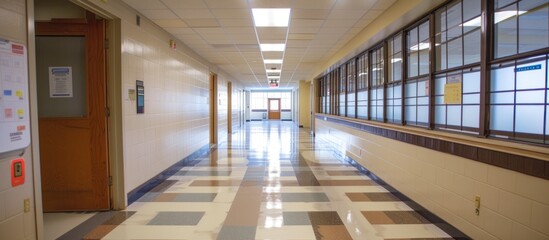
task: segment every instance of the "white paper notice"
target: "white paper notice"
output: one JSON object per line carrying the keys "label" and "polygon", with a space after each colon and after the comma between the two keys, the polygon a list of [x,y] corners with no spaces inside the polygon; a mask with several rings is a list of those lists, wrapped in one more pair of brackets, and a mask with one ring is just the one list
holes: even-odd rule
{"label": "white paper notice", "polygon": [[72,71],[72,67],[49,67],[49,76],[50,98],[60,98],[73,97],[73,86]]}
{"label": "white paper notice", "polygon": [[30,144],[30,126],[29,111],[27,53],[25,45],[0,39],[0,154],[24,148]]}

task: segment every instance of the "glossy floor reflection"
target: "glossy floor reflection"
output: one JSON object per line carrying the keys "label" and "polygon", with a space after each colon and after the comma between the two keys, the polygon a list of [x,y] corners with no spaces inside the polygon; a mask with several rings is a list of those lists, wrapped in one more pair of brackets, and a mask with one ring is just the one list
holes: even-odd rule
{"label": "glossy floor reflection", "polygon": [[149,192],[128,207],[127,211],[121,212],[86,235],[86,239],[454,239],[450,235],[413,210],[408,204],[352,166],[341,160],[328,143],[311,138],[308,132],[298,128],[291,122],[266,121],[249,123],[230,137],[230,141],[221,144],[217,149],[194,166],[184,167],[153,191]]}

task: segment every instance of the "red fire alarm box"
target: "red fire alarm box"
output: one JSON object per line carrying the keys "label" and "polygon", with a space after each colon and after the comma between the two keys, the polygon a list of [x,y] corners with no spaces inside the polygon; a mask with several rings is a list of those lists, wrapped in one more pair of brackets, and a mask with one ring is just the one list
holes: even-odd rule
{"label": "red fire alarm box", "polygon": [[25,180],[25,169],[24,160],[23,158],[19,158],[11,161],[11,177],[12,187],[13,187],[24,184]]}

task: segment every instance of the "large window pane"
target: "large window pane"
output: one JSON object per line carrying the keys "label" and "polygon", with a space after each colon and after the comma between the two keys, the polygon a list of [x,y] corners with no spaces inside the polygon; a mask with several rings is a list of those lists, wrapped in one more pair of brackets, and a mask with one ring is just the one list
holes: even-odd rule
{"label": "large window pane", "polygon": [[548,32],[549,24],[547,20],[549,16],[548,0],[524,0],[519,2],[519,29],[518,33],[519,39],[519,53],[521,53],[544,48],[548,47],[549,31]]}
{"label": "large window pane", "polygon": [[496,58],[512,55],[517,53],[517,19],[516,15],[518,14],[515,3],[511,6],[497,10],[496,10],[494,18],[495,28],[495,50]]}
{"label": "large window pane", "polygon": [[490,129],[495,130],[512,132],[513,130],[513,117],[512,113],[514,112],[514,106],[509,106],[503,105],[501,106],[492,106],[491,108],[490,121]]}
{"label": "large window pane", "polygon": [[518,105],[520,106],[516,106],[516,132],[538,134],[543,134],[544,118],[543,114],[539,114],[544,111],[544,106],[524,106]]}

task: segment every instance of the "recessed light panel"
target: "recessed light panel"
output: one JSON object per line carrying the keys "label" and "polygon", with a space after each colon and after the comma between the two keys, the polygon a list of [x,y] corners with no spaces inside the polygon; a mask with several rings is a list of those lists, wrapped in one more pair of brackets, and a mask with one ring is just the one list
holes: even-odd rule
{"label": "recessed light panel", "polygon": [[261,51],[284,51],[285,49],[285,44],[260,44],[260,47]]}
{"label": "recessed light panel", "polygon": [[254,18],[254,22],[256,27],[288,27],[289,24],[290,10],[289,8],[253,8],[252,13]]}
{"label": "recessed light panel", "polygon": [[283,60],[281,59],[264,59],[264,63],[267,64],[282,64]]}

